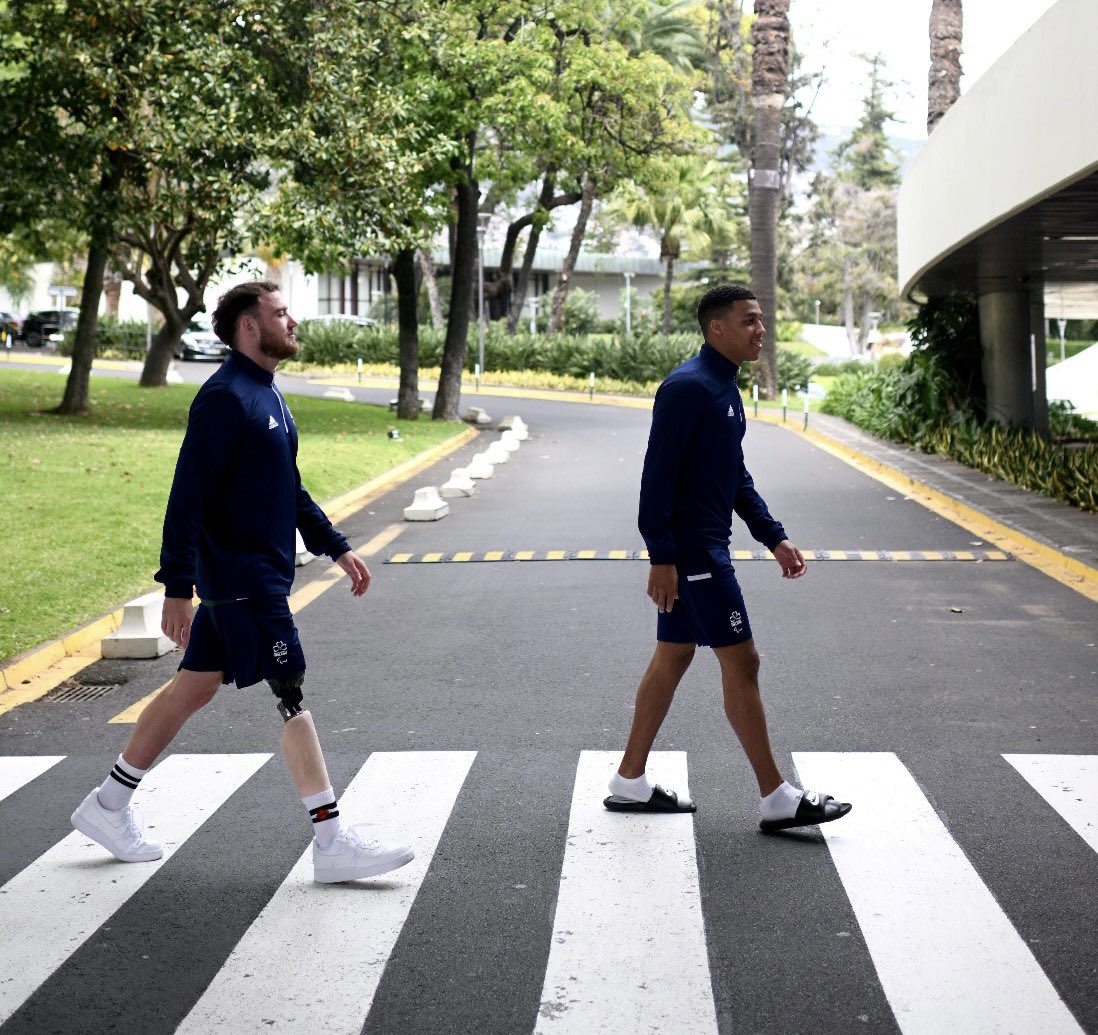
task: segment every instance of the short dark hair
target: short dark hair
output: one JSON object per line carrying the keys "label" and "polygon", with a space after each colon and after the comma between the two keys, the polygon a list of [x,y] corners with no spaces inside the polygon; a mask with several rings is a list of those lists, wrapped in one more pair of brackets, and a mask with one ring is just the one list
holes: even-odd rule
{"label": "short dark hair", "polygon": [[221,341],[228,346],[235,349],[236,326],[241,315],[256,311],[260,297],[280,290],[279,285],[270,280],[257,280],[236,285],[220,296],[216,307],[212,314],[212,325],[214,332]]}
{"label": "short dark hair", "polygon": [[697,317],[703,336],[707,334],[709,322],[713,319],[723,317],[739,300],[756,300],[755,294],[748,288],[736,284],[721,283],[707,290],[699,302],[697,309]]}

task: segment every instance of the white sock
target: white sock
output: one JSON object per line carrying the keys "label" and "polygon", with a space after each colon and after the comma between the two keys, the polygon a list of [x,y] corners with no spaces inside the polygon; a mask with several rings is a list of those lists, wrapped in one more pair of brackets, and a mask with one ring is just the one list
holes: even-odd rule
{"label": "white sock", "polygon": [[653,786],[649,781],[645,772],[638,777],[630,779],[623,777],[616,771],[609,782],[610,794],[639,802],[647,802],[652,797]]}
{"label": "white sock", "polygon": [[121,754],[111,772],[98,790],[97,799],[103,808],[110,811],[118,811],[129,805],[140,781],[147,771],[139,769],[127,763]]}
{"label": "white sock", "polygon": [[771,820],[790,819],[795,815],[803,794],[802,790],[791,785],[784,781],[775,790],[761,800],[761,811],[763,820]]}
{"label": "white sock", "polygon": [[327,847],[339,833],[340,827],[339,813],[336,797],[332,789],[328,789],[301,799],[309,811],[313,825],[313,834],[321,848]]}

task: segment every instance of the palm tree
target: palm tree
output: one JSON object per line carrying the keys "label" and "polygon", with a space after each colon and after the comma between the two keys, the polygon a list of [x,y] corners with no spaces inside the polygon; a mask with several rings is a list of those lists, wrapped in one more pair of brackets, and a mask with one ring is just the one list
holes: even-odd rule
{"label": "palm tree", "polygon": [[655,53],[678,71],[689,73],[704,66],[706,57],[705,46],[699,26],[684,12],[688,8],[696,5],[696,0],[644,0],[635,21],[627,22],[628,27],[620,33],[620,40],[634,58],[644,52]]}
{"label": "palm tree", "polygon": [[657,231],[660,236],[660,258],[665,264],[663,295],[663,333],[671,332],[671,290],[675,263],[686,253],[710,254],[714,248],[726,247],[736,237],[735,197],[738,187],[726,163],[706,156],[675,156],[660,163],[658,176],[652,183],[643,187],[629,181],[607,203],[606,218]]}
{"label": "palm tree", "polygon": [[931,133],[939,121],[960,96],[960,89],[963,17],[962,0],[933,0],[929,22],[930,54],[931,60],[928,85],[928,102],[927,133]]}
{"label": "palm tree", "polygon": [[749,182],[749,211],[751,242],[751,286],[767,319],[767,331],[760,364],[761,391],[765,398],[775,398],[778,385],[775,341],[777,290],[777,226],[781,189],[781,118],[787,95],[789,52],[789,0],[755,0],[756,19],[752,28],[752,64],[753,150],[751,156],[752,173]]}

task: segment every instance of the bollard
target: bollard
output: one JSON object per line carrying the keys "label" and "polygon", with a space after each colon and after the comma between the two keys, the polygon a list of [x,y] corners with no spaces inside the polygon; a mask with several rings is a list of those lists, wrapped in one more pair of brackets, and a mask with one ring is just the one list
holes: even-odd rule
{"label": "bollard", "polygon": [[595,385],[595,372],[593,368],[592,369],[589,376],[589,399],[593,401],[593,397]]}
{"label": "bollard", "polygon": [[437,488],[433,486],[416,489],[412,504],[404,510],[404,518],[409,521],[432,521],[439,520],[449,514],[449,504],[441,498]]}
{"label": "bollard", "polygon": [[479,393],[481,371],[479,363],[476,363],[474,367],[476,389]]}
{"label": "bollard", "polygon": [[476,407],[471,407],[462,418],[466,422],[481,426],[487,425],[492,423],[492,418],[483,409]]}
{"label": "bollard", "polygon": [[465,468],[459,468],[452,471],[449,480],[440,487],[439,492],[440,496],[445,499],[466,497],[474,495],[476,490],[475,484]]}
{"label": "bollard", "polygon": [[363,365],[363,361],[362,357],[357,357],[357,378],[360,383],[362,381]]}
{"label": "bollard", "polygon": [[494,465],[503,464],[509,462],[510,454],[500,441],[497,440],[489,445],[488,449],[484,452],[488,462]]}
{"label": "bollard", "polygon": [[502,431],[514,431],[520,442],[525,441],[529,438],[529,431],[527,426],[520,416],[513,415],[504,417],[498,424],[498,430]]}
{"label": "bollard", "polygon": [[787,415],[788,395],[788,390],[785,388],[782,389],[782,419],[785,423]]}
{"label": "bollard", "polygon": [[510,453],[517,451],[520,447],[520,440],[514,431],[504,431],[498,442]]}
{"label": "bollard", "polygon": [[494,473],[494,465],[489,461],[485,452],[481,452],[476,454],[465,469],[468,476],[473,479],[485,479],[493,477]]}
{"label": "bollard", "polygon": [[807,431],[809,419],[809,401],[808,386],[806,385],[804,396],[804,425],[803,429]]}
{"label": "bollard", "polygon": [[754,415],[757,419],[758,413],[758,385],[756,382],[752,387],[752,394],[754,406]]}
{"label": "bollard", "polygon": [[102,657],[115,659],[136,658],[148,659],[160,657],[172,649],[174,644],[161,630],[161,620],[164,597],[162,592],[155,591],[130,601],[124,605],[122,622],[117,632],[102,639],[100,646]]}

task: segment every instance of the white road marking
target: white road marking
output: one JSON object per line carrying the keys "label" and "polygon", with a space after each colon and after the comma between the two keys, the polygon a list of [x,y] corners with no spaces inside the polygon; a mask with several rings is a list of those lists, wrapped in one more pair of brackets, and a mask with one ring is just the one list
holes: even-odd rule
{"label": "white road marking", "polygon": [[164,844],[163,859],[146,863],[116,862],[106,850],[79,832],[71,833],[0,889],[0,1023],[7,1019],[57,968],[124,904],[221,805],[271,757],[267,754],[171,755],[144,777],[137,798],[147,815],[147,836]]}
{"label": "white road marking", "polygon": [[342,820],[353,824],[358,815],[371,821],[364,835],[410,844],[417,856],[412,863],[381,877],[346,884],[320,885],[313,883],[311,844],[232,953],[176,1033],[295,1031],[299,1032],[360,1033],[382,974],[419,889],[476,752],[375,752],[338,800]]}
{"label": "white road marking", "polygon": [[[700,899],[692,817],[688,814],[660,815],[617,813],[604,809],[608,780],[620,759],[620,752],[583,751],[579,760],[551,945],[536,1032],[635,1035],[639,1032],[716,1033],[717,1027]],[[685,799],[689,793],[685,752],[655,752],[650,758],[650,776]]]}
{"label": "white road marking", "polygon": [[1003,756],[1094,851],[1098,852],[1098,755],[1056,755],[1012,754]]}
{"label": "white road marking", "polygon": [[0,756],[0,800],[4,799],[26,784],[30,782],[64,759],[65,756]]}
{"label": "white road marking", "polygon": [[1080,1028],[1008,918],[896,755],[886,753],[793,753],[794,762],[806,786],[854,803],[853,811],[840,821],[820,827],[863,933],[885,993],[904,1035],[940,1035],[944,1032],[986,1033],[1015,1032],[1080,1032]]}

